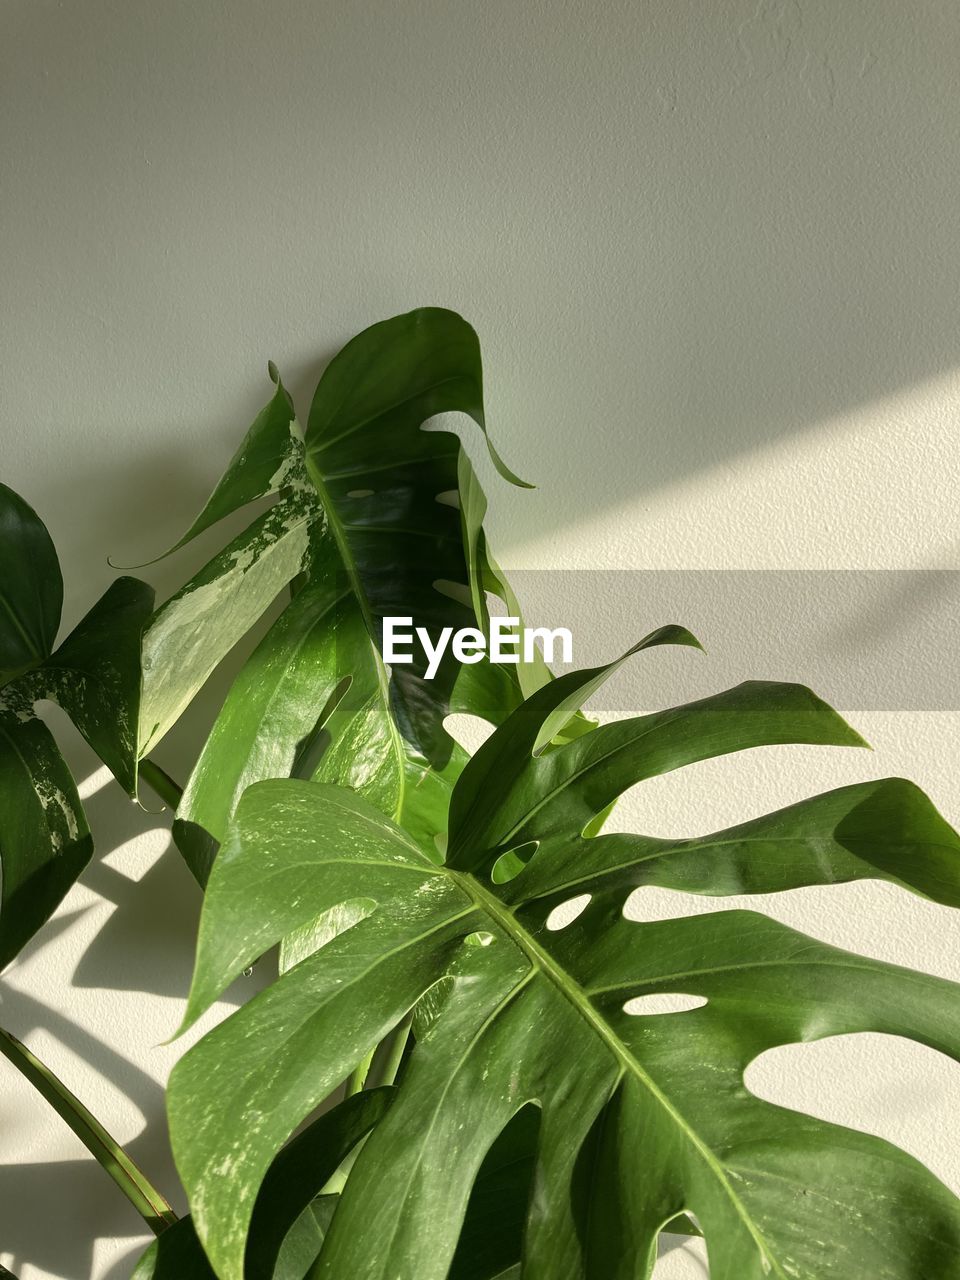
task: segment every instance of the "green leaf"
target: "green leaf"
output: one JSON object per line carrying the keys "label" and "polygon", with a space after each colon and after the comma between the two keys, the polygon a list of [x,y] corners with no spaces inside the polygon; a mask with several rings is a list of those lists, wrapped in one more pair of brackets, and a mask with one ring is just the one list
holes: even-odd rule
{"label": "green leaf", "polygon": [[323,577],[315,571],[270,629],[236,679],[187,784],[175,829],[177,842],[198,878],[204,883],[220,839],[245,787],[258,780],[294,774],[328,776],[360,788],[390,813],[398,805],[401,780],[392,766],[396,732],[385,704],[383,671],[358,611],[346,601],[335,571]]}
{"label": "green leaf", "polygon": [[[479,340],[470,326],[452,311],[428,307],[370,327],[345,346],[322,375],[309,413],[305,455],[284,460],[284,477],[301,499],[307,486],[315,496],[300,584],[232,688],[183,795],[174,836],[196,875],[203,881],[241,793],[253,781],[292,775],[351,785],[408,828],[427,849],[444,830],[451,788],[467,757],[444,729],[443,718],[469,698],[470,683],[454,692],[462,669],[449,650],[435,678],[426,680],[422,661],[387,672],[380,653],[382,617],[409,617],[432,632],[477,624],[467,590],[471,574],[458,507],[437,500],[470,476],[468,501],[475,506],[480,492],[455,434],[422,430],[427,419],[441,412],[464,412],[485,432]],[[144,716],[144,741],[150,744],[200,685],[177,670],[163,674],[185,642],[179,633],[155,654],[149,633],[145,663],[149,690],[158,677],[176,683],[179,696],[150,699],[169,703],[169,712]],[[209,610],[196,614],[192,584],[183,602],[199,624],[205,677],[224,649],[217,636],[224,597],[236,589],[218,572]],[[514,690],[495,680],[482,691],[483,712],[500,721],[518,702]],[[235,463],[218,488],[218,509],[241,505],[252,489]],[[278,424],[265,428],[270,465],[277,460],[283,431]],[[519,484],[488,441],[499,473]],[[437,588],[444,581],[461,585],[466,599]]]}
{"label": "green leaf", "polygon": [[[167,1229],[149,1245],[139,1260],[130,1280],[217,1280],[198,1238],[191,1219],[187,1216]],[[337,1197],[323,1197],[304,1210],[289,1229],[281,1252],[269,1280],[302,1280],[320,1250]]]}
{"label": "green leaf", "polygon": [[33,1086],[65,1122],[107,1173],[152,1230],[159,1233],[177,1220],[165,1198],[153,1187],[143,1173],[96,1119],[49,1069],[24,1045],[7,1031],[0,1029],[0,1052]]}
{"label": "green leaf", "polygon": [[185,1217],[165,1231],[151,1243],[140,1257],[130,1280],[215,1280],[215,1275],[204,1253],[189,1217]]}
{"label": "green leaf", "polygon": [[335,1194],[327,1194],[316,1198],[298,1217],[285,1238],[272,1275],[272,1280],[303,1280],[310,1267],[317,1258],[340,1197]]}
{"label": "green leaf", "polygon": [[288,582],[300,572],[307,552],[310,522],[316,515],[308,499],[299,490],[258,518],[157,611],[143,638],[143,689],[140,720],[140,755],[146,755],[177,720],[221,660],[248,631]]}
{"label": "green leaf", "polygon": [[140,692],[140,645],[142,629],[152,606],[152,589],[133,578],[117,580],[56,651],[51,654],[60,618],[62,584],[56,555],[45,528],[32,510],[14,492],[0,485],[0,554],[3,558],[4,584],[0,589],[0,678],[6,682],[0,694],[0,967],[5,966],[51,914],[91,857],[92,842],[74,782],[48,729],[33,713],[36,700],[54,699],[68,712],[81,732],[132,795],[136,786],[136,724]]}
{"label": "green leaf", "polygon": [[271,1280],[285,1240],[294,1224],[321,1193],[325,1184],[352,1149],[382,1120],[392,1101],[392,1090],[383,1088],[353,1095],[316,1120],[288,1143],[271,1165],[259,1193],[254,1210],[246,1259],[246,1280]]}
{"label": "green leaf", "polygon": [[537,1107],[527,1106],[515,1114],[487,1152],[471,1193],[448,1280],[495,1280],[520,1260],[522,1248],[523,1231],[528,1211],[539,1135],[540,1117]]}
{"label": "green leaf", "polygon": [[[507,577],[494,560],[488,544],[483,523],[487,510],[487,500],[468,456],[462,453],[459,462],[458,486],[463,538],[467,553],[470,587],[475,613],[483,630],[488,629],[490,618],[487,596],[488,591],[506,604],[507,616],[517,617],[522,628],[525,624],[519,601],[512,589]],[[521,655],[517,664],[506,667],[493,667],[486,662],[477,665],[480,669],[494,670],[500,678],[516,686],[518,701],[534,692],[552,679],[552,674],[538,649],[532,661],[528,661]],[[463,674],[469,682],[474,669],[467,667]]]}
{"label": "green leaf", "polygon": [[131,797],[136,795],[137,763],[137,737],[141,687],[140,642],[153,605],[153,589],[136,578],[123,577],[115,581],[58,649],[20,684],[33,699],[49,698],[63,707],[87,741]]}
{"label": "green leaf", "polygon": [[915,784],[896,778],[851,785],[806,800],[732,828],[682,841],[612,833],[587,842],[576,834],[545,839],[514,882],[502,890],[504,899],[532,904],[541,899],[545,910],[575,895],[650,886],[711,895],[772,893],[810,884],[833,884],[868,878],[888,880],[949,906],[960,906],[957,865],[960,848],[956,834]]}
{"label": "green leaf", "polygon": [[[353,1147],[380,1121],[390,1105],[392,1092],[386,1088],[356,1095],[313,1121],[278,1154],[265,1177],[253,1212],[245,1268],[246,1280],[300,1280],[316,1257],[329,1222],[331,1203],[321,1204],[317,1215],[313,1210],[324,1185]],[[214,1275],[189,1217],[184,1219],[153,1242],[142,1256],[131,1280],[210,1280]]]}
{"label": "green leaf", "polygon": [[[459,777],[452,796],[449,862],[435,867],[401,829],[351,792],[295,780],[260,784],[246,791],[208,885],[189,1018],[197,1017],[251,958],[325,912],[364,900],[364,915],[293,967],[191,1049],[175,1070],[168,1095],[174,1151],[202,1236],[221,1280],[240,1280],[251,1207],[271,1159],[298,1122],[418,1002],[427,1004],[391,1110],[367,1141],[354,1164],[312,1276],[317,1280],[445,1280],[453,1263],[480,1171],[513,1119],[532,1103],[540,1113],[522,1247],[523,1280],[630,1280],[651,1273],[659,1232],[681,1214],[693,1214],[706,1239],[714,1275],[746,1280],[863,1280],[960,1276],[960,1205],[923,1166],[886,1143],[763,1103],[746,1090],[742,1073],[758,1055],[779,1045],[865,1030],[905,1036],[960,1059],[960,987],[829,947],[755,913],[736,911],[640,924],[622,915],[646,852],[665,878],[687,858],[680,886],[709,894],[821,882],[874,872],[947,902],[960,895],[960,841],[916,790],[896,781],[840,791],[729,832],[730,843],[679,841],[641,845],[639,837],[580,838],[592,819],[633,783],[696,761],[774,743],[861,745],[862,740],[828,707],[800,686],[752,683],[693,704],[608,725],[534,754],[559,708],[567,715],[603,673],[599,669],[563,677],[535,693],[496,731]],[[554,896],[569,896],[570,875],[591,877],[593,897],[574,923],[556,932],[545,925]],[[631,1013],[631,1000],[665,992],[692,996],[705,1003],[682,1014]],[[513,878],[495,884],[490,873],[502,855],[532,842],[537,852]],[[490,1250],[509,1266],[518,1235],[513,1211]]]}
{"label": "green leaf", "polygon": [[22,707],[0,712],[0,968],[5,967],[50,916],[91,858],[93,843],[74,782],[50,732],[42,722]]}
{"label": "green leaf", "polygon": [[[288,971],[278,984],[244,1006],[244,1018],[223,1023],[175,1066],[168,1089],[171,1141],[184,1185],[198,1191],[190,1199],[195,1225],[218,1274],[241,1277],[248,1228],[259,1185],[280,1145],[295,1128],[402,1019],[456,948],[472,904],[405,841],[397,859],[378,866],[377,810],[371,809],[357,819],[364,824],[357,845],[370,847],[363,888],[381,891],[387,903],[402,883],[413,881],[410,890],[397,894],[402,910],[379,908]],[[315,868],[303,865],[303,899],[271,914],[278,938],[309,918],[308,885],[313,883]],[[250,796],[277,787],[307,788],[321,798],[331,790],[315,783],[259,783]],[[229,843],[215,863],[207,893],[213,892]],[[264,872],[264,882],[285,878],[272,866]],[[211,1106],[211,1090],[220,1098],[218,1106]],[[263,1111],[264,1096],[270,1095],[270,1109]]]}
{"label": "green leaf", "polygon": [[63,588],[58,558],[47,530],[32,508],[10,488],[0,483],[0,685],[47,658],[52,649],[60,622]]}
{"label": "green leaf", "polygon": [[[604,725],[556,751],[536,755],[558,711],[566,715],[584,691],[592,691],[610,668],[569,673],[535,694],[476,754],[465,771],[451,804],[448,864],[462,870],[483,871],[508,849],[558,833],[580,832],[632,784],[698,761],[756,747],[788,743],[864,746],[862,738],[803,685],[750,681],[720,694],[662,712]],[[496,806],[490,803],[491,792],[498,793],[506,776],[512,785]]]}
{"label": "green leaf", "polygon": [[[431,919],[435,896],[441,913],[449,887],[447,878],[405,834],[396,845],[397,827],[369,802],[349,790],[320,784],[298,784],[276,779],[248,789],[242,801],[242,817],[219,852],[208,886],[200,925],[194,978],[179,1035],[192,1025],[241,971],[281,940],[322,919],[327,911],[351,901],[370,899],[369,905],[351,918],[348,934],[376,921],[367,919],[374,904],[384,899],[404,901],[409,897],[425,903]],[[313,958],[312,947],[288,973],[291,978]],[[320,842],[315,826],[318,807],[323,809],[322,825],[327,838]],[[325,935],[322,951],[343,939],[337,933]],[[225,922],[244,922],[228,936]],[[250,841],[259,844],[258,858],[250,858]],[[284,826],[277,825],[278,804],[284,811]]]}
{"label": "green leaf", "polygon": [[[186,1217],[177,1222],[149,1245],[139,1259],[131,1280],[217,1280],[199,1241],[190,1218]],[[269,1276],[271,1280],[302,1280],[318,1255],[338,1198],[334,1196],[323,1196],[312,1202],[294,1221],[288,1231],[278,1258]],[[256,1224],[251,1232],[251,1244],[256,1237]]]}
{"label": "green leaf", "polygon": [[272,398],[251,426],[209,501],[186,533],[165,555],[170,554],[228,515],[258,499],[279,494],[278,504],[255,520],[159,609],[143,640],[144,687],[140,731],[140,754],[145,755],[175,722],[219,662],[260,617],[281,590],[300,573],[306,556],[311,523],[318,519],[318,511],[304,470],[302,434],[289,396],[271,364],[270,374],[277,387]]}
{"label": "green leaf", "polygon": [[302,436],[289,395],[279,379],[275,366],[271,362],[268,373],[276,386],[274,395],[252,424],[207,503],[187,531],[159,560],[185,546],[202,532],[242,507],[260,499],[299,485],[302,457]]}
{"label": "green leaf", "polygon": [[[446,412],[463,412],[471,417],[486,437],[479,339],[471,326],[456,313],[440,308],[420,308],[369,327],[345,346],[324,372],[311,406],[306,437],[309,454],[327,478],[355,485],[357,479],[370,480],[381,471],[377,463],[386,458],[434,464],[437,456],[429,441],[416,439],[425,420]],[[531,488],[507,467],[487,437],[487,448],[500,475],[515,485]],[[403,476],[404,487],[420,488],[419,479],[411,472]],[[446,452],[455,462],[459,453],[448,436]],[[429,490],[431,496],[456,488],[456,481],[442,488]]]}

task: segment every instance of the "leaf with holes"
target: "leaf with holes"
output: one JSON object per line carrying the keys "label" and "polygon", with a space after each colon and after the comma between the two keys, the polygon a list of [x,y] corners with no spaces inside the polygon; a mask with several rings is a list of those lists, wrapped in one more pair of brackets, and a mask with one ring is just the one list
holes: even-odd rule
{"label": "leaf with holes", "polygon": [[[753,912],[734,911],[642,924],[624,918],[625,897],[636,884],[663,884],[701,894],[767,892],[870,876],[884,878],[951,905],[960,905],[960,840],[917,789],[897,780],[842,789],[710,837],[671,841],[624,835],[584,837],[592,820],[635,782],[729,752],[787,742],[859,747],[861,738],[808,689],[754,682],[668,711],[604,725],[557,746],[553,730],[613,668],[564,675],[526,700],[478,752],[455,784],[446,864],[435,866],[401,828],[349,790],[299,781],[264,782],[245,793],[207,889],[187,1025],[258,955],[325,914],[341,919],[319,946],[192,1048],[173,1072],[168,1098],[173,1146],[205,1247],[221,1280],[241,1280],[249,1219],[266,1169],[289,1133],[412,1007],[423,1009],[395,1103],[356,1159],[312,1275],[315,1280],[441,1280],[449,1274],[494,1275],[518,1261],[524,1280],[649,1276],[660,1231],[689,1213],[705,1234],[713,1276],[908,1280],[960,1275],[960,1204],[915,1160],[881,1141],[766,1104],[745,1090],[743,1071],[766,1048],[868,1029],[905,1036],[960,1058],[960,990],[950,983],[828,947]],[[524,1130],[511,1194],[522,1197],[522,1233],[512,1212],[472,1271],[457,1243],[478,1176],[531,1105],[540,1111],[535,1136]],[[574,922],[559,930],[548,927],[556,904],[577,894],[591,898]],[[649,1012],[649,996],[671,996],[676,1012]],[[497,877],[492,871],[522,845],[527,851]]]}

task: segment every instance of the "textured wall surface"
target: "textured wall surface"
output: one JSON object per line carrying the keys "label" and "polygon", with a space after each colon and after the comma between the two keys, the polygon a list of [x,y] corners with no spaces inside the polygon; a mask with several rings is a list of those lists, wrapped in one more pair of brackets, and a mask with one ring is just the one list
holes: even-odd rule
{"label": "textured wall surface", "polygon": [[[509,462],[541,487],[522,495],[491,484],[493,540],[508,568],[702,570],[709,658],[725,670],[725,569],[946,569],[959,567],[960,210],[960,11],[951,0],[611,0],[599,6],[583,0],[191,0],[6,0],[0,44],[1,472],[47,519],[64,561],[70,624],[112,577],[104,557],[131,564],[156,553],[182,531],[268,391],[264,364],[274,357],[301,400],[336,347],[366,323],[425,302],[457,307],[477,326],[484,344],[490,425]],[[162,1117],[162,1083],[179,1049],[161,1044],[175,1027],[186,989],[199,896],[169,843],[164,818],[126,807],[84,747],[67,732],[100,845],[96,863],[2,985],[0,1019],[42,1053],[163,1185],[173,1182]],[[621,820],[649,831],[694,834],[853,778],[901,773],[919,780],[954,823],[960,821],[960,704],[840,704],[876,746],[874,754],[786,749],[708,764],[648,785],[625,806]],[[0,1257],[24,1279],[123,1280],[139,1247],[137,1220],[68,1132],[8,1071],[0,1070]],[[859,1037],[776,1052],[751,1067],[750,1085],[765,1096],[889,1136],[916,1153],[960,1191],[960,1157],[947,1116],[960,1104],[960,1072],[936,1055],[884,1037]],[[949,913],[890,889],[864,885],[790,895],[769,909],[819,937],[960,979],[960,935]],[[822,668],[882,639],[933,672],[957,666],[952,628],[934,641],[917,608],[942,577],[896,574],[868,609],[830,594],[807,622]],[[596,610],[583,645],[608,656],[666,617],[670,576],[655,617],[640,591],[627,609]],[[644,700],[665,706],[678,697],[688,654],[652,658]],[[757,607],[773,673],[788,632],[773,572]],[[696,1249],[673,1249],[659,1263],[658,1280],[703,1276]],[[200,562],[202,546],[148,572],[163,590]],[[172,770],[196,731],[188,723],[164,746]],[[637,904],[639,912],[689,911],[663,894]]]}

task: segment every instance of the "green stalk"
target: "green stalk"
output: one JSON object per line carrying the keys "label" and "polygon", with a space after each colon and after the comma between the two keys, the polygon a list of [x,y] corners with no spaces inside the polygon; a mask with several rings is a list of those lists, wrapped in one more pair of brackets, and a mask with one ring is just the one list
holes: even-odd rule
{"label": "green stalk", "polygon": [[168,808],[175,812],[178,807],[182,797],[182,790],[172,778],[158,765],[148,757],[139,763],[139,776],[147,782]]}
{"label": "green stalk", "polygon": [[413,1017],[411,1012],[393,1031],[382,1063],[376,1071],[368,1076],[366,1085],[370,1088],[394,1084],[398,1073],[409,1038]]}
{"label": "green stalk", "polygon": [[365,1135],[344,1159],[334,1174],[330,1176],[320,1191],[319,1195],[340,1195],[345,1187],[349,1174],[369,1135]]}
{"label": "green stalk", "polygon": [[344,1099],[351,1097],[360,1092],[365,1086],[375,1052],[373,1049],[358,1065],[351,1073],[347,1080],[344,1095]]}
{"label": "green stalk", "polygon": [[0,1027],[0,1051],[21,1073],[56,1111],[101,1165],[155,1234],[159,1235],[178,1220],[176,1215],[167,1201],[99,1122],[50,1070],[21,1041]]}
{"label": "green stalk", "polygon": [[[366,1057],[348,1078],[344,1097],[351,1097],[365,1087],[372,1088],[394,1084],[409,1038],[413,1017],[412,1012],[392,1031],[381,1065],[372,1071],[376,1050]],[[365,1136],[345,1158],[337,1170],[328,1180],[320,1194],[340,1194],[345,1187],[349,1174],[367,1139]]]}

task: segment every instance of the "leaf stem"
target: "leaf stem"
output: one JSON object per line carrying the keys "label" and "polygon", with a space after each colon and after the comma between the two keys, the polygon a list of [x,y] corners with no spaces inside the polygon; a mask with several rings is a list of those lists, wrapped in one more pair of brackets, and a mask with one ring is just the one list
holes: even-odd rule
{"label": "leaf stem", "polygon": [[156,762],[146,757],[140,762],[139,769],[140,775],[171,810],[175,812],[182,798],[182,789]]}
{"label": "leaf stem", "polygon": [[[370,1052],[351,1074],[346,1083],[344,1098],[352,1097],[366,1087],[370,1089],[393,1084],[400,1068],[409,1037],[413,1016],[411,1012],[376,1049]],[[341,1194],[350,1172],[366,1140],[366,1135],[347,1155],[322,1189],[322,1194]],[[381,1062],[374,1069],[374,1062],[379,1050],[383,1050]]]}
{"label": "leaf stem", "polygon": [[178,1220],[176,1215],[164,1196],[151,1184],[145,1175],[96,1119],[49,1069],[21,1041],[0,1027],[0,1051],[34,1087],[55,1110],[101,1165],[155,1234],[159,1235]]}
{"label": "leaf stem", "polygon": [[366,1083],[368,1088],[394,1084],[402,1062],[409,1039],[413,1018],[412,1012],[393,1030],[381,1064],[369,1075]]}
{"label": "leaf stem", "polygon": [[375,1050],[371,1050],[354,1069],[347,1079],[344,1094],[344,1099],[350,1098],[360,1092],[365,1086],[375,1052]]}

